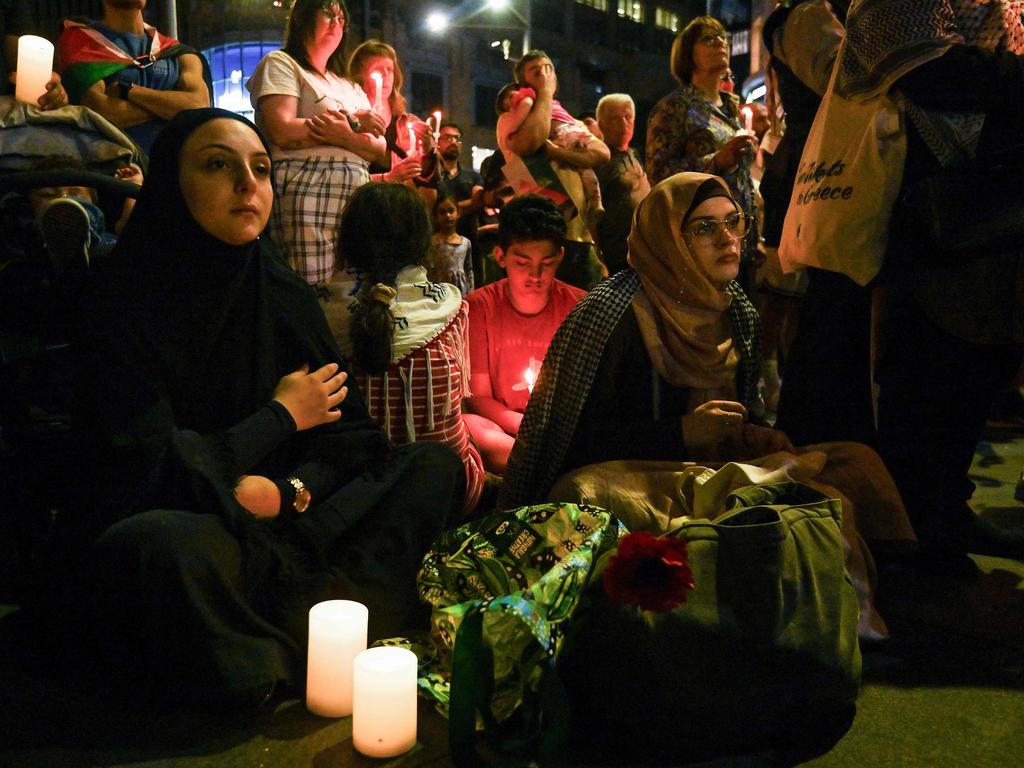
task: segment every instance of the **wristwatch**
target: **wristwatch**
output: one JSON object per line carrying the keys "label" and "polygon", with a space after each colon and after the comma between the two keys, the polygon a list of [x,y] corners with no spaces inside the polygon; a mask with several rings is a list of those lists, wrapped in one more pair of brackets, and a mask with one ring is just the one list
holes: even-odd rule
{"label": "wristwatch", "polygon": [[119,83],[120,97],[125,100],[128,100],[128,96],[134,84],[134,82],[127,78],[121,77],[118,82]]}
{"label": "wristwatch", "polygon": [[302,481],[297,476],[291,476],[286,479],[295,488],[295,497],[293,502],[293,506],[296,512],[301,513],[305,512],[309,507],[311,500],[311,494]]}

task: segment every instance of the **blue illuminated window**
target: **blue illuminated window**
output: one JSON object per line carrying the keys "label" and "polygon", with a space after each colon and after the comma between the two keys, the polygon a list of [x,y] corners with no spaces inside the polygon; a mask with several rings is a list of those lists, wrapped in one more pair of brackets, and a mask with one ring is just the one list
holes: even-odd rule
{"label": "blue illuminated window", "polygon": [[278,50],[282,47],[282,42],[278,40],[233,42],[206,49],[203,52],[210,64],[213,83],[213,94],[215,106],[234,112],[253,120],[254,113],[245,84],[262,58],[271,51]]}

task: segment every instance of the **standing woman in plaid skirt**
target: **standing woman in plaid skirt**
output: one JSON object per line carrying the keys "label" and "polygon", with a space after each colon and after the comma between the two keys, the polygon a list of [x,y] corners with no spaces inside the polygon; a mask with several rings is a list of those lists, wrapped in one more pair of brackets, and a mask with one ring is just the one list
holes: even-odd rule
{"label": "standing woman in plaid skirt", "polygon": [[374,113],[363,90],[346,78],[346,61],[342,43],[348,12],[343,0],[295,0],[287,23],[284,49],[266,55],[247,84],[256,114],[256,122],[271,139],[277,197],[270,225],[270,237],[286,256],[294,269],[310,284],[322,283],[331,275],[342,210],[355,189],[369,180],[368,165],[385,157],[384,121]]}

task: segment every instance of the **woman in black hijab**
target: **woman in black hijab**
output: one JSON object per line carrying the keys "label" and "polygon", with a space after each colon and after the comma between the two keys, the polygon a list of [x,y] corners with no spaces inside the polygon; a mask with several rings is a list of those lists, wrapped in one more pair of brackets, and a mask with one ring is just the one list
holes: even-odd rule
{"label": "woman in black hijab", "polygon": [[80,420],[88,465],[90,527],[98,536],[90,561],[95,575],[85,599],[105,673],[121,677],[152,702],[259,699],[277,683],[302,686],[308,607],[321,599],[353,598],[369,605],[371,640],[404,629],[417,617],[415,575],[420,559],[451,511],[460,508],[464,473],[457,457],[446,447],[428,443],[393,449],[370,419],[357,389],[342,387],[348,373],[311,289],[286,266],[260,235],[273,200],[266,142],[248,121],[222,109],[184,111],[166,127],[153,146],[149,172],[136,209],[106,269],[99,273],[85,304],[80,351]]}

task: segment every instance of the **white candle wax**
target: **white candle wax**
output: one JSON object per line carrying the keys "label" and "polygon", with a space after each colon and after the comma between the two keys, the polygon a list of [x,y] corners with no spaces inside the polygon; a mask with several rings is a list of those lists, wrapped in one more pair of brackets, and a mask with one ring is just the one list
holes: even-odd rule
{"label": "white candle wax", "polygon": [[52,76],[52,71],[54,48],[53,44],[44,38],[32,35],[24,35],[18,38],[18,46],[15,99],[29,104],[38,105],[38,100],[46,91],[46,85]]}
{"label": "white candle wax", "polygon": [[752,108],[748,107],[743,107],[741,110],[744,120],[744,129],[749,132],[752,132],[753,112]]}
{"label": "white candle wax", "polygon": [[417,725],[417,660],[415,654],[406,649],[393,647],[376,647],[359,654],[354,663],[354,706],[352,727],[353,741],[356,750],[369,757],[392,757],[405,753],[415,745]]}
{"label": "white candle wax", "polygon": [[374,94],[373,107],[374,111],[379,112],[382,110],[382,103],[383,99],[382,90],[382,74],[379,72],[371,72],[370,77],[374,84]]}
{"label": "white candle wax", "polygon": [[315,604],[309,611],[309,629],[306,704],[309,712],[326,717],[341,717],[351,715],[353,706],[352,664],[357,655],[366,649],[368,612],[367,607],[355,601],[333,600]]}
{"label": "white candle wax", "polygon": [[411,123],[408,127],[409,145],[408,156],[413,156],[417,154],[416,149],[416,136],[415,131]]}
{"label": "white candle wax", "polygon": [[434,128],[433,133],[435,141],[437,140],[442,120],[442,112],[438,110],[432,113],[434,120]]}

